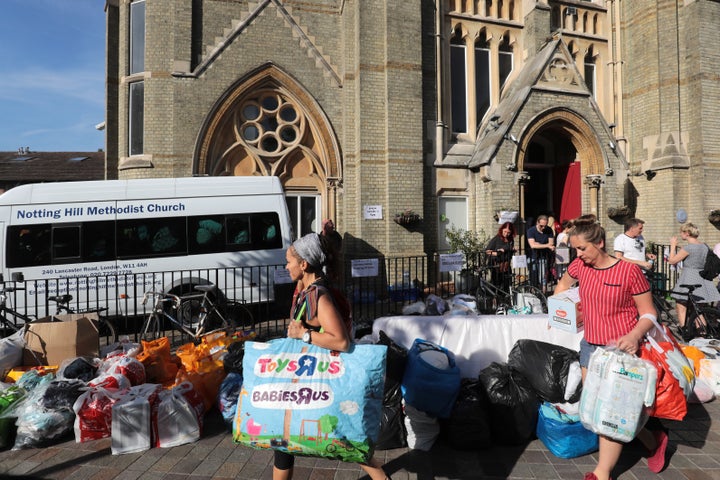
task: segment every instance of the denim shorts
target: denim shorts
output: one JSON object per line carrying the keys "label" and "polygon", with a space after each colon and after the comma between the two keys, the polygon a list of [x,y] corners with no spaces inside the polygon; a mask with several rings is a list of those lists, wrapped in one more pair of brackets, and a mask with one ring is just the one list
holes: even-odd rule
{"label": "denim shorts", "polygon": [[580,357],[579,362],[581,367],[586,368],[588,367],[590,357],[595,350],[600,347],[603,347],[603,345],[593,344],[588,343],[584,337],[580,343]]}

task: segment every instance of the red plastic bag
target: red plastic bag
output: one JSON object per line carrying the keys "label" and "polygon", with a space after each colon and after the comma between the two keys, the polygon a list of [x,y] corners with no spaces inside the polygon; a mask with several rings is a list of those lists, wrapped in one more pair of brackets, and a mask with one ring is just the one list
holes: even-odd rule
{"label": "red plastic bag", "polygon": [[674,420],[682,420],[687,413],[687,400],[693,390],[695,381],[694,369],[691,362],[687,359],[679,345],[666,327],[655,323],[655,327],[646,336],[646,341],[640,350],[640,357],[653,363],[657,369],[656,396],[654,408],[650,411],[650,416]]}

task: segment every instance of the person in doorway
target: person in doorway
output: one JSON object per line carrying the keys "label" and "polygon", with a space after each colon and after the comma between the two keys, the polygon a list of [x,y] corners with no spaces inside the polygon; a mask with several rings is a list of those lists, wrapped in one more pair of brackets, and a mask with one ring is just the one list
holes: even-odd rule
{"label": "person in doorway", "polygon": [[570,248],[568,233],[571,223],[568,219],[561,221],[561,229],[556,238],[556,247],[555,266],[557,278],[559,280],[565,272],[570,261],[575,258],[574,251]]}
{"label": "person in doorway", "polygon": [[530,264],[530,274],[531,284],[542,289],[543,293],[546,293],[550,274],[550,269],[553,253],[555,249],[554,243],[555,239],[554,232],[548,225],[548,217],[545,215],[539,215],[536,220],[536,224],[527,230],[527,238],[531,253]]}
{"label": "person in doorway", "polygon": [[493,284],[509,292],[512,276],[510,264],[512,256],[517,250],[514,245],[515,229],[513,223],[509,222],[504,222],[499,228],[497,233],[488,243],[486,247],[485,252],[488,258],[488,265],[492,267],[491,274],[491,280]]}
{"label": "person in doorway", "polygon": [[[327,237],[314,233],[310,233],[295,241],[286,252],[286,268],[291,278],[297,285],[291,309],[291,320],[288,327],[287,337],[301,339],[306,342],[333,351],[347,351],[351,348],[352,339],[339,310],[327,287],[331,284],[324,272],[327,262],[327,253],[330,247]],[[274,450],[273,480],[289,480],[293,477],[294,457],[286,452]],[[382,467],[372,462],[359,465],[372,480],[390,480]]]}
{"label": "person in doorway", "polygon": [[687,241],[686,245],[678,249],[678,239],[674,235],[670,240],[670,246],[668,264],[675,265],[683,261],[682,270],[671,295],[676,301],[676,311],[680,332],[684,340],[689,341],[694,337],[695,327],[701,327],[701,325],[693,325],[691,329],[686,327],[688,296],[688,289],[681,285],[700,285],[693,292],[694,300],[699,303],[712,303],[720,301],[720,295],[713,282],[700,277],[700,272],[704,267],[706,256],[709,252],[708,247],[699,241],[699,230],[693,223],[687,222],[681,226],[680,233],[682,240]]}
{"label": "person in doorway", "polygon": [[329,244],[328,253],[328,264],[327,273],[331,280],[337,287],[342,289],[344,283],[342,249],[342,236],[336,231],[334,222],[330,219],[326,219],[322,221],[322,228],[320,235],[326,238]]}
{"label": "person in doorway", "polygon": [[[580,345],[580,364],[584,382],[591,354],[598,348],[614,343],[617,348],[632,355],[636,354],[646,333],[653,328],[656,312],[652,300],[649,283],[638,266],[609,255],[605,249],[605,231],[594,215],[584,215],[572,221],[569,233],[570,242],[577,252],[577,258],[572,261],[555,289],[555,294],[566,291],[578,281],[580,300],[583,304],[584,324],[584,336]],[[608,480],[621,455],[623,443],[600,435],[598,462],[594,470],[584,476],[584,480]],[[655,473],[662,471],[666,464],[665,454],[668,442],[667,432],[662,428],[654,432],[644,429],[639,432],[637,437],[650,453],[647,463],[650,470]]]}
{"label": "person in doorway", "polygon": [[644,221],[638,218],[631,218],[626,221],[624,225],[624,233],[617,236],[614,241],[613,249],[616,257],[628,262],[636,264],[645,270],[652,270],[656,256],[653,254],[646,254],[646,243],[642,233],[644,229]]}

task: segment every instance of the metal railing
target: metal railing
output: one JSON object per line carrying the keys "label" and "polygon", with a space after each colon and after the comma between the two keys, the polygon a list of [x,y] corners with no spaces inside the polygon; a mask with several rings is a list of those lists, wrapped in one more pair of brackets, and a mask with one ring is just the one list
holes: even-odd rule
{"label": "metal railing", "polygon": [[[106,307],[119,332],[137,340],[137,335],[144,320],[152,309],[151,305],[142,305],[140,301],[145,291],[159,288],[181,296],[191,292],[194,284],[209,283],[219,286],[226,296],[223,300],[242,303],[251,310],[254,320],[253,328],[259,338],[271,338],[284,335],[289,315],[294,284],[275,284],[262,280],[275,278],[275,271],[284,269],[284,265],[270,265],[261,267],[236,267],[140,274],[66,277],[23,282],[25,289],[11,292],[8,306],[19,306],[18,311],[40,317],[56,314],[56,304],[47,300],[46,296],[68,293],[74,296],[70,307],[76,310],[91,310]],[[345,257],[343,288],[352,306],[353,320],[360,331],[371,326],[374,320],[383,316],[401,314],[404,306],[433,294],[446,298],[459,294],[475,295],[476,277],[481,276],[486,280],[492,281],[490,261],[482,251],[475,258],[465,259],[461,271],[443,271],[439,254],[404,257]],[[654,288],[665,291],[673,289],[678,275],[677,270],[668,264],[662,253],[664,245],[655,245],[656,258]],[[513,286],[529,280],[528,268],[509,268],[507,274]],[[370,272],[357,272],[354,261],[369,261],[378,267]],[[236,283],[248,278],[258,279],[253,285],[240,285]]]}

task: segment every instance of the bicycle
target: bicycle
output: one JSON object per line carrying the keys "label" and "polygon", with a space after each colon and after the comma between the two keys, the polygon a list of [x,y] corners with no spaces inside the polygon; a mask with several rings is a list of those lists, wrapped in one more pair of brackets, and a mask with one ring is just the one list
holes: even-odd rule
{"label": "bicycle", "polygon": [[[11,335],[21,330],[22,326],[37,319],[34,316],[28,315],[17,311],[8,305],[8,298],[10,293],[17,291],[25,290],[25,288],[14,285],[8,285],[4,283],[0,291],[0,339]],[[22,321],[23,325],[18,325],[18,320]]]}
{"label": "bicycle", "polygon": [[688,293],[682,293],[681,295],[687,295],[688,300],[685,325],[683,329],[673,317],[678,332],[683,341],[688,342],[694,338],[701,337],[715,339],[720,339],[720,310],[708,305],[698,303],[693,293],[694,290],[702,286],[699,284],[680,284],[679,287],[687,289]]}
{"label": "bicycle", "polygon": [[90,309],[76,310],[71,307],[70,303],[73,299],[71,293],[57,296],[48,296],[48,301],[56,303],[56,314],[97,314],[97,324],[99,338],[106,338],[108,344],[115,343],[118,339],[117,330],[112,322],[102,314],[108,310],[107,306],[94,309]]}
{"label": "bicycle", "polygon": [[[676,324],[673,312],[674,308],[668,300],[669,291],[658,287],[662,279],[661,275],[652,271],[646,271],[644,272],[650,283],[651,287],[651,293],[654,307],[656,308],[658,322],[667,324],[668,326]],[[679,335],[677,338],[680,339]]]}
{"label": "bicycle", "polygon": [[253,324],[253,315],[241,302],[228,302],[221,306],[213,301],[213,297],[217,297],[218,291],[217,287],[213,285],[198,285],[193,288],[201,293],[179,296],[174,294],[150,290],[144,294],[142,304],[146,305],[151,296],[155,298],[155,302],[141,329],[140,338],[147,341],[159,338],[164,330],[163,323],[168,321],[171,329],[176,329],[192,338],[197,343],[204,334],[214,331],[224,330],[230,333],[235,331],[238,327]]}
{"label": "bicycle", "polygon": [[[547,313],[547,299],[540,289],[531,285],[526,281],[514,287],[511,284],[508,292],[484,279],[482,275],[478,275],[478,285],[475,296],[477,308],[479,312],[485,314],[528,313]],[[480,267],[481,272],[494,267]]]}

